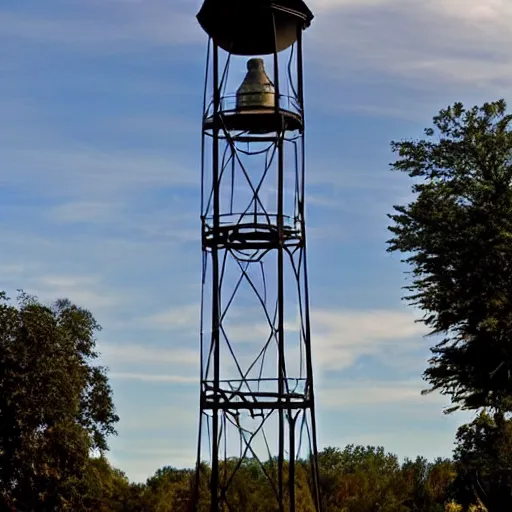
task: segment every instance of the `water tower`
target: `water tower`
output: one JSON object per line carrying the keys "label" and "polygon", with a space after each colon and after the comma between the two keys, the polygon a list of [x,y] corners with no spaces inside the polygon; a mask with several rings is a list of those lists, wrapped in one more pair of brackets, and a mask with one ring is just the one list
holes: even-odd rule
{"label": "water tower", "polygon": [[[209,37],[207,56],[202,133],[202,233],[203,267],[200,417],[196,495],[207,492],[211,512],[244,510],[243,488],[250,476],[264,486],[274,511],[295,512],[297,500],[308,501],[308,510],[319,510],[317,453],[304,214],[304,108],[302,34],[314,17],[302,0],[206,0],[196,18]],[[204,469],[201,460],[210,463],[211,472]]]}

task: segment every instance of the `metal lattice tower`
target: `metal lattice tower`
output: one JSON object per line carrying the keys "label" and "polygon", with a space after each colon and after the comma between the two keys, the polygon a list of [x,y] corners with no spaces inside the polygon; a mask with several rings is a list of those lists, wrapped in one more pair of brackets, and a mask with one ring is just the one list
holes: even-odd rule
{"label": "metal lattice tower", "polygon": [[[200,419],[195,501],[196,510],[225,511],[244,510],[243,490],[249,474],[258,481],[276,512],[295,512],[300,498],[302,510],[320,511],[307,271],[304,208],[304,115],[302,33],[314,17],[302,0],[205,0],[197,19],[209,37],[206,71],[202,136],[202,206],[203,290],[202,299]],[[202,461],[209,462],[211,470],[204,467]]]}

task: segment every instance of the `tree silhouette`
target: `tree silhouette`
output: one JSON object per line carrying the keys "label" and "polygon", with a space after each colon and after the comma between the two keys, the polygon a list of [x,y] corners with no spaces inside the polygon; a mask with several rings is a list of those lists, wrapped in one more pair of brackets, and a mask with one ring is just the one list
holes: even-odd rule
{"label": "tree silhouette", "polygon": [[405,173],[415,181],[411,188],[416,198],[407,205],[395,206],[390,230],[393,234],[388,250],[402,253],[412,272],[412,281],[405,299],[424,311],[423,321],[441,340],[431,350],[433,354],[424,376],[433,389],[450,396],[453,406],[447,412],[460,408],[477,409],[485,406],[507,411],[511,408],[512,332],[512,132],[510,128],[512,117],[506,113],[506,103],[502,100],[466,110],[460,102],[441,111],[434,119],[434,126],[425,130],[426,140],[392,142],[393,149],[400,156],[391,169]]}

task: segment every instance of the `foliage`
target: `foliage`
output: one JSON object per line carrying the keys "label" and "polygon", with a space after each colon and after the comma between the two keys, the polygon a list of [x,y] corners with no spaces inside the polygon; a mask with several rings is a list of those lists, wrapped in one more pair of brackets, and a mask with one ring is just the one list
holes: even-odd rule
{"label": "foliage", "polygon": [[475,500],[475,496],[483,503],[489,512],[505,510],[512,510],[512,420],[505,419],[502,415],[498,414],[493,417],[483,410],[471,423],[460,427],[457,433],[457,444],[454,454],[458,476],[458,491],[460,503],[467,505]]}
{"label": "foliage", "polygon": [[105,369],[91,364],[96,357],[94,333],[100,328],[91,313],[72,304],[66,300],[60,300],[51,306],[43,305],[34,298],[21,292],[17,305],[12,305],[4,293],[0,293],[0,428],[0,499],[4,506],[14,507],[19,511],[44,510],[82,510],[84,492],[87,482],[90,451],[94,449],[102,451],[107,450],[107,437],[115,433],[114,425],[117,420]]}
{"label": "foliage", "polygon": [[463,506],[453,501],[449,501],[445,506],[444,512],[463,512]]}
{"label": "foliage", "polygon": [[423,321],[433,334],[442,335],[442,340],[431,349],[433,356],[424,374],[432,389],[449,395],[454,405],[448,412],[458,408],[471,409],[490,407],[502,410],[511,410],[512,382],[512,222],[512,133],[510,126],[512,116],[506,113],[506,103],[502,100],[466,110],[459,102],[441,111],[434,119],[434,127],[425,130],[426,140],[392,142],[392,148],[400,156],[391,169],[404,172],[415,181],[412,187],[415,198],[411,203],[394,207],[395,213],[389,216],[393,222],[389,228],[393,235],[387,250],[403,253],[412,270],[412,280],[406,300],[420,308],[424,313]]}
{"label": "foliage", "polygon": [[[319,455],[321,493],[324,512],[459,512],[476,509],[463,509],[453,501],[451,495],[455,472],[453,461],[441,459],[431,462],[419,457],[413,461],[407,460],[400,464],[396,456],[386,452],[382,447],[360,446],[349,445],[342,450],[331,447],[324,449]],[[159,470],[142,486],[137,499],[131,502],[131,506],[120,510],[152,512],[187,512],[195,474],[189,470],[166,467]],[[228,460],[226,466],[221,467],[221,475],[229,477],[233,468],[240,463],[236,479],[230,487],[228,498],[231,510],[249,510],[255,512],[275,512],[275,499],[270,488],[265,482],[263,471],[257,461],[250,459],[242,461],[234,458]],[[314,512],[313,500],[306,476],[307,461],[299,461],[296,481],[297,487],[296,512]],[[209,512],[208,493],[204,488],[198,511]],[[265,472],[270,476],[275,468],[275,460],[271,459],[263,464]],[[124,490],[134,496],[133,487],[125,486]],[[201,469],[208,477],[209,469],[204,464]]]}
{"label": "foliage", "polygon": [[99,457],[90,459],[87,472],[86,479],[87,484],[84,489],[83,510],[92,510],[100,512],[136,512],[141,510],[140,507],[144,490],[143,486],[131,483],[123,472],[111,466],[106,457],[102,455]]}
{"label": "foliage", "polygon": [[428,462],[424,457],[417,457],[414,461],[406,459],[402,467],[402,473],[406,483],[407,497],[405,503],[411,510],[428,512],[441,511],[443,510],[442,506],[450,494],[452,484],[456,476],[454,465],[452,461],[444,459],[438,459],[432,463]]}
{"label": "foliage", "polygon": [[323,508],[325,512],[334,512],[338,510],[338,504],[343,501],[347,512],[357,512],[366,510],[385,511],[394,511],[407,510],[401,506],[405,498],[397,486],[399,479],[400,465],[395,455],[386,454],[382,447],[366,447],[349,445],[342,451],[329,447],[319,454],[321,494],[324,502]]}
{"label": "foliage", "polygon": [[148,479],[145,491],[143,495],[144,505],[149,510],[156,512],[187,512],[189,503],[193,472],[189,470],[181,470],[171,467],[164,467],[156,472],[154,476]]}

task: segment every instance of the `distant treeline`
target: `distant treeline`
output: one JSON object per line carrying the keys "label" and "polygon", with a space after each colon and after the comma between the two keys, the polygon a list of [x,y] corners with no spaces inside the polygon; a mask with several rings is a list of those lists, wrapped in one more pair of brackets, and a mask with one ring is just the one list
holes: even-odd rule
{"label": "distant treeline", "polygon": [[[388,453],[381,447],[350,446],[343,449],[326,448],[319,455],[320,485],[321,498],[324,512],[443,512],[482,511],[487,510],[476,503],[477,499],[471,490],[472,482],[457,473],[460,463],[449,459],[440,459],[430,462],[421,457],[401,463],[395,455]],[[151,512],[189,512],[191,493],[194,483],[194,470],[165,467],[159,470],[143,484],[131,483],[123,473],[111,467],[105,458],[91,460],[92,473],[97,483],[87,505],[92,510],[102,511]],[[237,472],[236,480],[230,486],[228,498],[232,510],[256,512],[277,512],[271,488],[259,462],[249,458]],[[310,492],[308,463],[300,461],[296,479],[297,493],[297,512],[314,512],[313,499]],[[201,489],[198,512],[209,512],[208,489]],[[273,460],[264,463],[265,473],[271,475],[276,464]],[[226,463],[233,468],[238,461],[232,458]],[[202,471],[209,472],[208,466],[203,464]]]}

